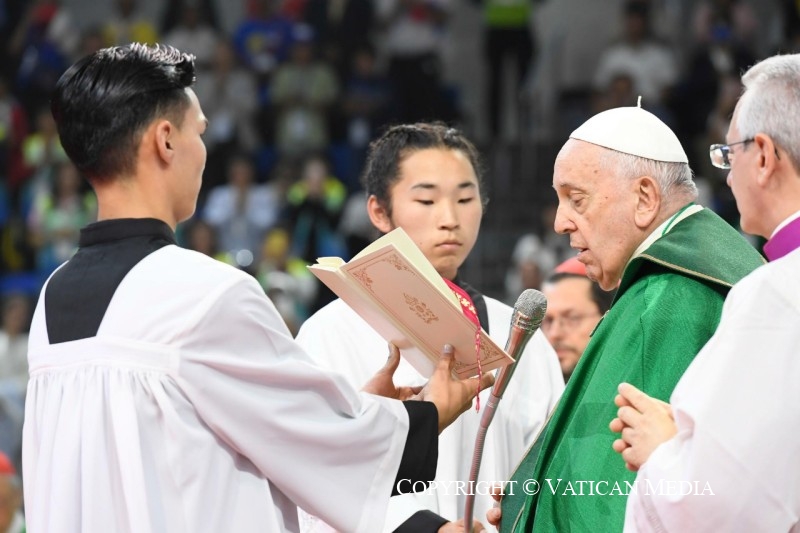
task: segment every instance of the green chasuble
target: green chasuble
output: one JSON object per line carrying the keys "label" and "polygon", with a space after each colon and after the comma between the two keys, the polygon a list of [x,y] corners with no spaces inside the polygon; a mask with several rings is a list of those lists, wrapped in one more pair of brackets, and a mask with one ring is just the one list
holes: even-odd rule
{"label": "green chasuble", "polygon": [[719,321],[724,299],[730,287],[765,261],[755,249],[734,229],[710,210],[704,209],[682,220],[627,265],[613,305],[598,325],[551,418],[516,470],[502,500],[502,532],[597,532],[610,533],[622,531],[627,495],[632,489],[635,473],[626,470],[623,459],[611,448],[616,436],[607,427],[618,411],[613,402],[620,382],[628,382],[654,397],[668,401],[673,388],[694,357],[713,334]]}

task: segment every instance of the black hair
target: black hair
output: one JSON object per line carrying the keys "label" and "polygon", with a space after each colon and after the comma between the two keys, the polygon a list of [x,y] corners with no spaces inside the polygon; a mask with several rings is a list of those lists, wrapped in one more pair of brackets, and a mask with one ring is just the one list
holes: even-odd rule
{"label": "black hair", "polygon": [[562,280],[571,278],[584,279],[590,283],[590,297],[597,307],[600,314],[603,315],[610,309],[616,292],[616,290],[608,291],[603,290],[597,283],[585,276],[568,272],[559,272],[551,275],[546,279],[544,283],[549,284],[554,284]]}
{"label": "black hair", "polygon": [[79,60],[66,71],[57,82],[51,103],[51,111],[56,122],[62,146],[81,173],[91,180],[101,180],[135,172],[136,155],[143,130],[156,118],[165,117],[181,127],[183,115],[190,104],[186,89],[193,84],[195,77],[194,57],[169,46],[133,43],[129,45],[102,49]]}
{"label": "black hair", "polygon": [[436,148],[460,151],[467,157],[475,173],[483,206],[488,202],[483,181],[483,169],[479,154],[474,145],[457,129],[440,122],[393,125],[379,138],[373,141],[370,145],[361,180],[368,196],[373,194],[391,217],[391,205],[390,190],[392,185],[400,179],[400,163],[412,153],[422,150]]}

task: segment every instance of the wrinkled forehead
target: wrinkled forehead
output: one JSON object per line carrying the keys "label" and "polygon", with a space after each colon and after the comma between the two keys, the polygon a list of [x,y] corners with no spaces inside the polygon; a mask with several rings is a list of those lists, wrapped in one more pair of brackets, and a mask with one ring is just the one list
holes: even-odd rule
{"label": "wrinkled forehead", "polygon": [[598,188],[612,181],[605,168],[604,160],[609,150],[584,141],[569,139],[556,158],[553,175],[553,186],[556,192],[571,189],[588,190]]}

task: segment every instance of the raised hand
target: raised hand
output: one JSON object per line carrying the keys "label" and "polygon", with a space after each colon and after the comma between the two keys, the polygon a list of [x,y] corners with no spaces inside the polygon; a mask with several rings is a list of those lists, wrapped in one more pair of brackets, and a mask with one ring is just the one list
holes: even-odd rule
{"label": "raised hand", "polygon": [[400,362],[400,351],[396,346],[390,343],[389,346],[389,356],[386,363],[363,387],[362,391],[402,401],[420,399],[419,395],[423,386],[411,387],[406,386],[396,387],[393,381],[393,376]]}
{"label": "raised hand", "polygon": [[614,441],[612,448],[621,455],[628,469],[636,472],[659,445],[673,437],[677,432],[670,405],[660,400],[651,397],[630,384],[622,383],[618,389],[619,393],[615,398],[615,403],[619,408],[617,415],[609,424],[611,431],[621,434],[621,438]]}

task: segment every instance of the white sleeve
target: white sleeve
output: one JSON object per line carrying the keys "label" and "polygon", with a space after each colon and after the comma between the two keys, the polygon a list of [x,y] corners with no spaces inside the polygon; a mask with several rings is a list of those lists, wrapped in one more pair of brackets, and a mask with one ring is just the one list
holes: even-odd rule
{"label": "white sleeve", "polygon": [[[354,387],[366,382],[385,362],[388,351],[387,343],[365,322],[340,300],[336,300],[317,312],[304,322],[297,335],[297,341],[317,364],[338,373]],[[422,492],[393,496],[388,503],[386,518],[382,528],[373,530],[390,533],[419,511],[437,509],[436,498]],[[305,508],[300,514],[301,530],[305,533],[322,533],[332,531],[316,517],[309,515]],[[394,381],[402,385],[419,383],[410,376],[414,373],[418,379],[423,379],[402,359]],[[442,442],[443,434],[439,442],[440,451],[444,450]]]}
{"label": "white sleeve", "polygon": [[630,494],[627,504],[625,531],[793,531],[800,515],[800,486],[797,475],[797,459],[800,455],[800,405],[797,401],[796,387],[800,377],[800,359],[796,356],[800,342],[800,280],[770,279],[762,269],[732,290],[726,301],[718,329],[684,374],[671,398],[678,431],[676,437],[658,447],[641,469],[636,479],[636,492]]}
{"label": "white sleeve", "polygon": [[275,309],[255,280],[238,276],[235,283],[226,285],[204,299],[204,304],[193,310],[188,323],[194,323],[181,347],[181,367],[178,373],[179,383],[203,420],[218,437],[253,463],[271,484],[293,501],[343,531],[378,531],[382,523],[408,433],[408,414],[402,403],[357,392],[341,378],[314,365],[295,342]]}

